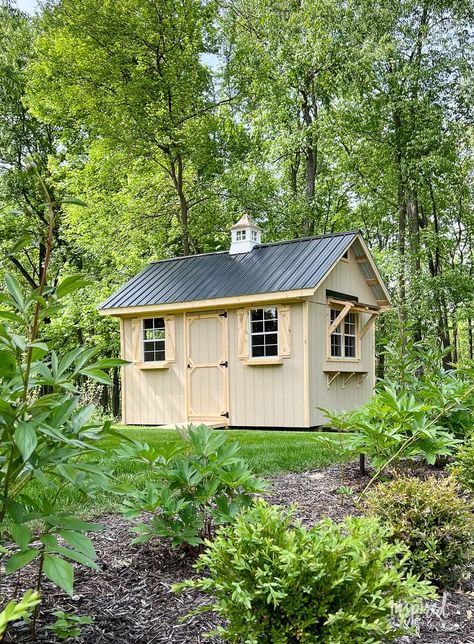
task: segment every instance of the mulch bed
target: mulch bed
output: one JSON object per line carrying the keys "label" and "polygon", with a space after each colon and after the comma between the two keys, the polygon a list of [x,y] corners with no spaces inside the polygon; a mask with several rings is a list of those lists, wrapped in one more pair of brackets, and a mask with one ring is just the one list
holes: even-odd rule
{"label": "mulch bed", "polygon": [[[218,618],[210,613],[201,614],[184,623],[179,620],[189,612],[207,602],[209,598],[195,591],[177,595],[170,592],[170,586],[175,582],[195,576],[189,557],[172,549],[164,541],[135,546],[130,545],[130,522],[117,515],[106,515],[99,519],[106,529],[93,537],[98,556],[99,573],[77,566],[75,586],[78,594],[71,599],[48,582],[44,582],[41,625],[34,639],[25,626],[13,627],[4,641],[28,644],[35,642],[58,642],[44,626],[51,622],[50,611],[57,610],[92,616],[94,623],[83,627],[80,637],[75,640],[81,644],[133,644],[199,644],[203,642],[222,644],[222,640],[216,637],[206,639],[202,636],[218,624]],[[358,467],[353,464],[327,468],[303,473],[282,475],[272,479],[272,493],[266,497],[269,502],[281,505],[298,504],[296,514],[306,525],[312,525],[320,519],[328,516],[337,521],[349,514],[357,513],[350,496],[339,494],[338,489],[342,486],[351,486],[355,492],[361,490],[367,480],[359,475]],[[418,637],[403,637],[398,644],[474,644],[474,586],[467,585],[462,591],[447,593],[438,601],[429,604],[425,615],[417,620]],[[19,585],[20,590],[28,587],[29,577],[34,571],[27,568],[21,574]],[[3,578],[3,591],[11,595],[16,579]]]}

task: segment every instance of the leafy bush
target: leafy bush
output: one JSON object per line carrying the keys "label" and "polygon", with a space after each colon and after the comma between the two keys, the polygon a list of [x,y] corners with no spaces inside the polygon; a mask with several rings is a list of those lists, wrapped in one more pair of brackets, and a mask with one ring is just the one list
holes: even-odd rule
{"label": "leafy bush", "polygon": [[368,514],[379,516],[383,523],[389,525],[393,531],[392,540],[400,540],[409,548],[410,555],[406,563],[413,572],[423,578],[431,581],[442,588],[451,586],[468,574],[472,568],[474,556],[474,519],[472,515],[473,505],[456,495],[456,483],[450,478],[438,480],[434,477],[424,480],[404,477],[390,482],[380,484],[368,493],[366,500]]}
{"label": "leafy bush", "polygon": [[472,436],[462,445],[456,454],[454,462],[450,467],[451,471],[453,475],[460,485],[471,492],[474,492],[474,436]]}
{"label": "leafy bush", "polygon": [[377,468],[382,467],[389,462],[394,465],[403,460],[412,460],[419,458],[430,464],[435,464],[437,457],[453,455],[458,442],[454,435],[436,422],[436,415],[439,410],[424,402],[417,401],[413,395],[407,392],[399,393],[391,383],[382,383],[368,403],[350,412],[340,413],[325,411],[331,426],[348,434],[343,444],[344,449],[356,453],[363,453],[370,457],[372,465]]}
{"label": "leafy bush", "polygon": [[[174,586],[175,592],[194,587],[214,596],[214,602],[199,609],[216,611],[228,621],[228,626],[216,629],[228,642],[245,642],[249,644],[305,643],[330,642],[334,644],[387,642],[405,631],[405,619],[420,610],[422,599],[434,596],[430,585],[402,572],[402,562],[408,551],[403,545],[387,542],[390,532],[374,518],[349,518],[339,526],[328,519],[307,530],[298,521],[293,525],[292,512],[258,501],[255,506],[241,513],[234,524],[219,530],[215,539],[197,561],[196,570],[210,573],[208,577],[189,580]],[[395,625],[392,620],[394,608],[399,616],[399,624]]]}
{"label": "leafy bush", "polygon": [[383,468],[387,462],[394,466],[405,460],[421,460],[429,464],[435,464],[440,457],[452,456],[463,438],[471,432],[474,426],[472,411],[474,387],[472,381],[472,369],[445,369],[442,365],[442,353],[402,338],[400,342],[388,346],[385,354],[390,364],[396,366],[394,379],[387,378],[378,382],[375,393],[368,403],[353,411],[341,413],[324,410],[331,426],[349,434],[342,447],[350,454],[366,454],[375,468]]}
{"label": "leafy bush", "polygon": [[170,538],[175,546],[186,543],[196,547],[211,536],[214,526],[231,522],[240,508],[249,504],[253,494],[265,491],[267,484],[252,474],[247,465],[238,455],[239,447],[236,443],[229,443],[223,433],[218,433],[203,425],[195,427],[191,426],[183,434],[183,444],[155,448],[139,443],[122,447],[120,453],[122,457],[146,464],[152,469],[152,479],[142,491],[130,486],[119,488],[125,496],[125,517],[134,518],[146,511],[154,515],[149,523],[144,523],[132,528],[139,535],[133,543],[142,543],[157,536]]}

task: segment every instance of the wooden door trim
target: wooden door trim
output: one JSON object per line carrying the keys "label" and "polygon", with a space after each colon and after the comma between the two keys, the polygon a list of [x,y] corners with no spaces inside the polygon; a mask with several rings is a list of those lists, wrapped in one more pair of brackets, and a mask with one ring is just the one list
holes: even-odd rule
{"label": "wooden door trim", "polygon": [[[225,367],[220,364],[201,364],[197,367],[216,367],[223,375],[223,405],[225,409],[229,414],[229,418],[218,416],[197,415],[191,407],[191,388],[190,377],[196,366],[190,355],[190,341],[189,330],[193,321],[200,319],[217,318],[222,325],[222,346],[223,358],[222,362],[228,363],[229,358],[228,335],[228,318],[225,310],[209,310],[211,311],[191,312],[185,314],[184,343],[185,348],[184,355],[185,383],[185,397],[186,411],[188,422],[192,422],[198,418],[203,420],[218,421],[224,425],[228,425],[230,420],[229,397],[229,366]],[[190,363],[192,368],[187,368]]]}

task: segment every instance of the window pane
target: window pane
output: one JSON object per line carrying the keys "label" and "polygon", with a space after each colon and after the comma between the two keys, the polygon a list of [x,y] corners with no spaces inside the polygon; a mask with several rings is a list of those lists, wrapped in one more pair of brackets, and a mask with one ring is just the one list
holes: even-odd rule
{"label": "window pane", "polygon": [[253,347],[252,350],[252,356],[255,357],[262,357],[265,355],[264,352],[264,348],[263,346],[259,346],[257,347]]}
{"label": "window pane", "polygon": [[334,334],[334,332],[331,336],[331,356],[336,357],[341,357],[342,353],[341,348],[342,350],[342,346],[341,337],[339,334]]}
{"label": "window pane", "polygon": [[355,337],[353,336],[346,336],[345,339],[345,357],[352,358],[356,357],[356,346]]}
{"label": "window pane", "polygon": [[269,332],[270,331],[277,331],[278,327],[278,321],[275,319],[271,320],[265,320],[265,331]]}
{"label": "window pane", "polygon": [[266,352],[266,356],[277,356],[278,354],[278,349],[277,345],[267,345],[265,348]]}
{"label": "window pane", "polygon": [[263,321],[257,321],[251,323],[252,327],[252,333],[262,333],[264,329],[263,328]]}
{"label": "window pane", "polygon": [[155,354],[155,360],[158,361],[164,361],[165,359],[165,354],[164,350],[160,350],[162,351],[156,351]]}
{"label": "window pane", "polygon": [[144,319],[143,321],[143,325],[144,329],[152,329],[153,327],[153,319]]}
{"label": "window pane", "polygon": [[259,346],[263,346],[265,343],[265,337],[262,333],[262,335],[258,334],[259,335],[252,335],[252,347]]}
{"label": "window pane", "polygon": [[252,321],[257,320],[262,320],[263,318],[263,309],[253,309],[255,310],[251,310],[251,319]]}
{"label": "window pane", "polygon": [[274,334],[268,334],[264,336],[265,338],[265,344],[274,344],[276,345],[278,341],[277,339],[277,335],[276,333]]}
{"label": "window pane", "polygon": [[265,319],[276,319],[277,317],[277,312],[275,308],[270,308],[268,309],[264,309],[264,315]]}
{"label": "window pane", "polygon": [[144,361],[154,361],[154,351],[145,351],[144,354]]}

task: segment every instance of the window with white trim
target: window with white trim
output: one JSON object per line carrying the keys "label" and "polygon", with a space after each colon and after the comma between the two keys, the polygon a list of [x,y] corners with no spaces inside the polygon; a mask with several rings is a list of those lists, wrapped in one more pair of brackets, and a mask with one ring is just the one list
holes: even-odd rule
{"label": "window with white trim", "polygon": [[[331,334],[330,341],[330,356],[333,358],[357,358],[357,314],[353,312],[349,312],[342,321]],[[335,321],[341,312],[340,309],[330,308],[330,326]]]}
{"label": "window with white trim", "polygon": [[255,242],[259,241],[258,240],[258,236],[257,231],[253,230],[251,232],[251,240]]}
{"label": "window with white trim", "polygon": [[278,356],[278,312],[276,307],[251,309],[250,311],[250,337],[251,341],[250,352],[251,357],[269,357]]}
{"label": "window with white trim", "polygon": [[236,241],[241,241],[246,240],[246,235],[247,231],[245,230],[237,230],[236,233]]}
{"label": "window with white trim", "polygon": [[159,362],[165,360],[165,319],[161,317],[159,318],[153,318],[143,319],[142,326],[143,360],[145,362]]}

